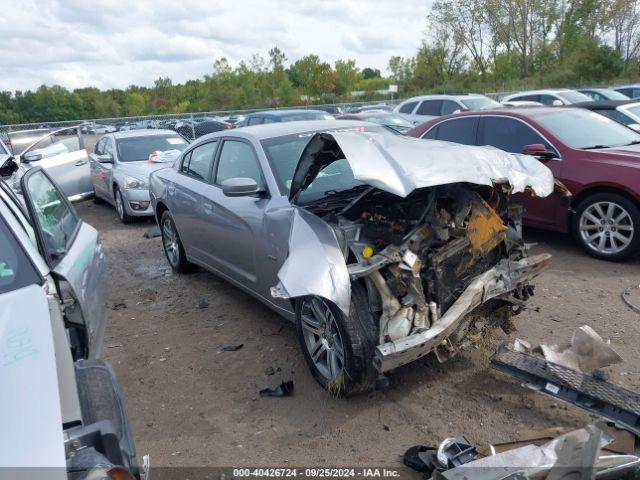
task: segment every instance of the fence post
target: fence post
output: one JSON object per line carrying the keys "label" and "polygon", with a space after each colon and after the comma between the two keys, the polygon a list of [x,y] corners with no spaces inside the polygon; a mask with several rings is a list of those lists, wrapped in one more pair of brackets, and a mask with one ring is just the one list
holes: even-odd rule
{"label": "fence post", "polygon": [[196,138],[195,134],[195,130],[193,114],[192,112],[190,115],[190,118],[191,122],[190,122],[192,133],[192,140],[193,142]]}

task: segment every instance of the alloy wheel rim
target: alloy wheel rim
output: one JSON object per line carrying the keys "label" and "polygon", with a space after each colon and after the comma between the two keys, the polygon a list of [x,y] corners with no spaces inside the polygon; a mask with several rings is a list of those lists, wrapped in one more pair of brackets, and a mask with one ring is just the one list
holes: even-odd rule
{"label": "alloy wheel rim", "polygon": [[174,266],[178,264],[179,258],[179,250],[178,245],[177,236],[169,219],[167,219],[163,222],[162,233],[164,250],[170,263]]}
{"label": "alloy wheel rim", "polygon": [[305,346],[313,364],[323,377],[329,381],[337,379],[345,366],[344,345],[340,331],[335,316],[325,301],[316,297],[304,301],[301,313],[301,325]]}
{"label": "alloy wheel rim", "polygon": [[122,198],[121,194],[118,189],[117,191],[116,189],[116,208],[118,215],[121,220],[124,216],[124,207]]}
{"label": "alloy wheel rim", "polygon": [[627,248],[632,242],[634,233],[634,226],[632,218],[628,211],[619,204],[611,201],[601,201],[589,205],[583,212],[580,218],[579,227],[581,238],[588,247],[601,254],[617,254]]}

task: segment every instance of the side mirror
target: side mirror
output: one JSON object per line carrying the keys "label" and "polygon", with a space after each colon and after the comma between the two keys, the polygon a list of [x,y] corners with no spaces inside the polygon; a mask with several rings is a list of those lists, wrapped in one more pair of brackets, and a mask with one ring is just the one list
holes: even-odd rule
{"label": "side mirror", "polygon": [[564,104],[561,100],[557,99],[554,99],[551,105],[555,107],[559,106],[563,106]]}
{"label": "side mirror", "polygon": [[113,158],[110,154],[104,154],[102,155],[97,155],[96,157],[99,163],[114,163]]}
{"label": "side mirror", "polygon": [[240,178],[233,178],[223,181],[222,186],[223,193],[225,196],[232,197],[248,196],[261,193],[265,190],[259,186],[256,181],[250,178],[238,177]]}
{"label": "side mirror", "polygon": [[38,161],[42,159],[42,155],[41,153],[33,152],[28,152],[21,156],[21,161],[25,163],[28,163]]}
{"label": "side mirror", "polygon": [[532,144],[530,145],[526,145],[523,149],[524,154],[533,156],[540,159],[546,159],[557,158],[557,154],[553,151],[547,149],[547,147],[543,144]]}
{"label": "side mirror", "polygon": [[18,170],[18,165],[13,156],[9,156],[5,160],[0,167],[0,177],[7,177],[11,176],[14,172]]}

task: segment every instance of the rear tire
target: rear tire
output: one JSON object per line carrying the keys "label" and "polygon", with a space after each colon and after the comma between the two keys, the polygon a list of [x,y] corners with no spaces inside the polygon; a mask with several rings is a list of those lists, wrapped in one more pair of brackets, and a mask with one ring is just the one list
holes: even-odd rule
{"label": "rear tire", "polygon": [[118,186],[114,186],[114,197],[116,212],[119,218],[123,224],[129,224],[135,221],[135,217],[131,216],[127,214],[125,206],[123,197]]}
{"label": "rear tire", "polygon": [[346,397],[374,390],[378,374],[372,362],[378,341],[378,326],[368,308],[366,292],[360,284],[353,282],[352,287],[350,313],[348,317],[334,304],[320,297],[313,296],[303,297],[296,302],[296,318],[298,337],[306,362],[317,382],[332,395],[339,397]]}
{"label": "rear tire", "polygon": [[577,241],[588,254],[598,259],[610,261],[619,261],[627,259],[637,253],[640,249],[640,208],[634,202],[619,194],[603,192],[590,195],[579,203],[573,218],[572,231]]}
{"label": "rear tire", "polygon": [[184,248],[180,239],[177,229],[169,211],[165,210],[161,216],[160,227],[164,253],[173,271],[177,273],[189,273],[196,269],[195,265],[187,260]]}

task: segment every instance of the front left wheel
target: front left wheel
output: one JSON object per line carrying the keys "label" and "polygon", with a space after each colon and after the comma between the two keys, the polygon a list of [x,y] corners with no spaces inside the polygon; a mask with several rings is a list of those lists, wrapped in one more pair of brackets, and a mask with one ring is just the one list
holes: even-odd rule
{"label": "front left wheel", "polygon": [[304,297],[296,302],[296,314],[298,337],[306,362],[318,383],[330,393],[338,397],[345,397],[373,390],[378,374],[372,362],[378,340],[377,326],[367,306],[367,297],[363,287],[354,283],[352,287],[352,298],[350,312],[348,317],[332,302],[317,296]]}
{"label": "front left wheel", "polygon": [[135,217],[129,215],[126,211],[124,203],[124,199],[118,186],[114,186],[114,194],[115,206],[118,217],[122,222],[122,223],[127,224],[132,223],[135,219]]}

